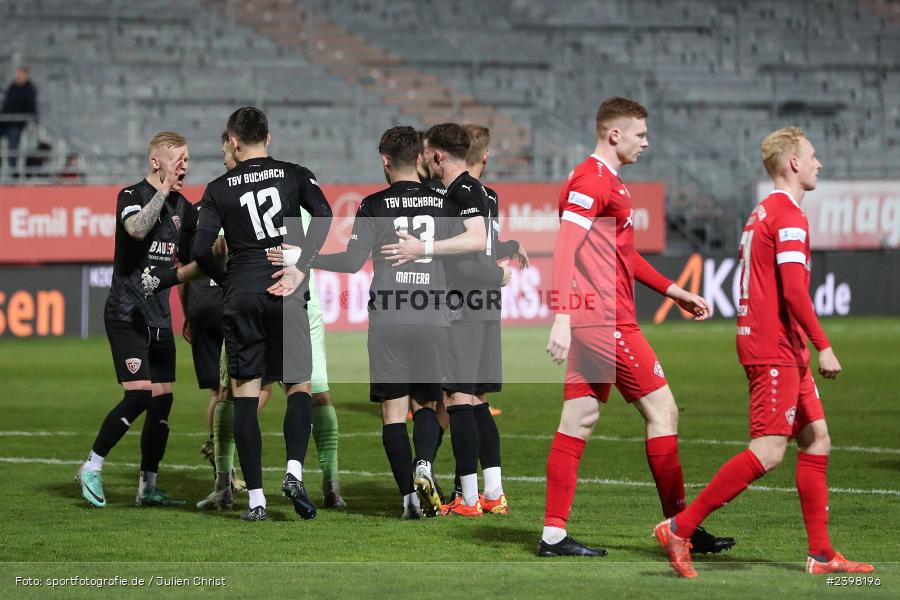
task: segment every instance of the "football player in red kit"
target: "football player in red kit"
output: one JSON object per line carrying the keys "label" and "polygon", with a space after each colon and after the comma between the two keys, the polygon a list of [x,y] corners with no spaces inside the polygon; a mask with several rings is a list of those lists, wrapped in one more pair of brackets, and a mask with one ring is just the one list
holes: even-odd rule
{"label": "football player in red kit", "polygon": [[750,446],[725,463],[707,486],[683,512],[658,524],[654,534],[667,552],[672,567],[682,577],[697,577],[691,558],[689,540],[696,528],[708,515],[732,500],[753,482],[781,463],[789,440],[793,437],[798,445],[796,484],[808,537],[807,573],[872,573],[872,565],[849,561],[833,549],[828,532],[828,492],[826,478],[830,441],[822,405],[809,365],[808,339],[818,351],[819,373],[827,379],[834,379],[842,369],[816,315],[809,293],[811,262],[808,220],[801,207],[805,192],[815,189],[820,165],[812,145],[800,128],[786,127],[769,134],[762,143],[763,163],[776,188],[755,207],[744,227],[740,247],[741,278],[737,326],[737,351],[750,383]]}
{"label": "football player in red kit", "polygon": [[[655,270],[635,251],[632,200],[618,173],[622,166],[634,163],[648,146],[645,108],[633,100],[612,97],[601,104],[597,116],[597,144],[593,154],[573,170],[560,195],[560,230],[554,251],[553,293],[559,301],[550,300],[556,313],[547,350],[556,362],[568,360],[561,420],[547,461],[547,492],[543,535],[537,553],[542,556],[605,556],[606,550],[589,548],[567,535],[566,526],[577,480],[577,471],[583,449],[614,383],[627,402],[635,406],[646,422],[646,452],[665,516],[674,516],[684,508],[684,486],[677,441],[678,410],[661,366],[635,320],[634,280],[672,299],[699,321],[710,315],[709,304],[701,297],[686,291]],[[719,552],[735,544],[732,538],[717,538],[699,528],[695,536],[695,552]]]}

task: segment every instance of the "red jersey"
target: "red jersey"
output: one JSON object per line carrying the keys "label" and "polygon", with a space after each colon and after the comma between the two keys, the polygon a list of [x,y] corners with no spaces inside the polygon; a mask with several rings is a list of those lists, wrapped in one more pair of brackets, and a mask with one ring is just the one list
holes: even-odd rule
{"label": "red jersey", "polygon": [[[803,367],[809,364],[809,353],[806,334],[791,311],[784,290],[783,274],[780,265],[795,263],[805,266],[805,280],[803,284],[806,305],[811,309],[808,293],[811,268],[810,244],[807,218],[797,202],[786,192],[774,189],[770,195],[756,206],[745,225],[740,244],[740,295],[737,324],[737,351],[742,365],[786,365]],[[818,328],[817,319],[812,311],[812,319]]]}
{"label": "red jersey", "polygon": [[[562,226],[554,260],[554,288],[560,292],[562,305],[567,303],[567,290],[575,289],[585,302],[579,311],[568,305],[556,312],[571,314],[571,327],[613,323],[611,308],[615,307],[615,324],[636,324],[634,296],[634,265],[635,257],[632,201],[629,192],[614,170],[597,155],[591,155],[571,172],[559,196],[559,212]],[[557,281],[557,260],[572,249],[563,246],[566,221],[588,231],[582,243],[575,248],[575,269],[572,282]],[[610,288],[615,285],[615,299],[614,304]],[[612,244],[613,234],[615,239],[614,258]],[[614,219],[615,233],[612,229]]]}

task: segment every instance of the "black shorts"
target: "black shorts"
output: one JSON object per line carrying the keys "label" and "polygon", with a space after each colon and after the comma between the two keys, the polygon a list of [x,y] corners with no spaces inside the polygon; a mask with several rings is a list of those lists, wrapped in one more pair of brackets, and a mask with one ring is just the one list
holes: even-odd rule
{"label": "black shorts", "polygon": [[123,382],[147,380],[156,383],[167,383],[175,381],[176,363],[176,353],[173,333],[170,327],[162,328],[149,327],[145,324],[131,321],[105,319],[104,321],[118,382]]}
{"label": "black shorts", "polygon": [[195,328],[192,321],[191,336],[191,346],[194,368],[199,388],[204,389],[218,390],[220,385],[220,366],[221,350],[224,337],[224,328],[220,322],[219,327],[211,326]]}
{"label": "black shorts", "polygon": [[223,314],[228,371],[230,378],[242,380],[265,378],[274,381],[282,381],[286,384],[304,383],[311,380],[312,359],[309,322],[302,290],[296,295],[284,299],[266,294],[239,294],[226,299]]}
{"label": "black shorts", "polygon": [[496,393],[502,391],[502,361],[500,321],[473,321],[459,320],[451,322],[449,334],[449,353],[446,379],[443,388],[451,393],[456,392],[468,394]]}
{"label": "black shorts", "polygon": [[370,382],[370,401],[377,402],[408,396],[415,398],[419,404],[438,401],[442,398],[442,381],[447,348],[447,327],[423,325],[399,324],[370,325],[368,339]]}

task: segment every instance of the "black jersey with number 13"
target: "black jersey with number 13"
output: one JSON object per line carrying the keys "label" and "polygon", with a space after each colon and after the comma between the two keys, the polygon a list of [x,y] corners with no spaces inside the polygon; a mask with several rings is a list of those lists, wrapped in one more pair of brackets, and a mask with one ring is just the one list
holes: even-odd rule
{"label": "black jersey with number 13", "polygon": [[425,242],[452,237],[457,219],[446,213],[446,197],[419,182],[398,181],[388,188],[364,198],[358,210],[348,245],[372,250],[374,275],[370,288],[369,319],[371,324],[394,323],[433,325],[449,325],[449,314],[446,305],[447,282],[442,261],[432,257],[424,257],[397,267],[382,257],[380,250],[382,245],[397,243],[397,230],[404,230]]}

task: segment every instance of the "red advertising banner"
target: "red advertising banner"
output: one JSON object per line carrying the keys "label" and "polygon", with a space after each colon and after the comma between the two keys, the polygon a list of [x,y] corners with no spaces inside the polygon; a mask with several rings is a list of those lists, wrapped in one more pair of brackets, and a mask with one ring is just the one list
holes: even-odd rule
{"label": "red advertising banner", "polygon": [[[816,250],[843,250],[893,248],[900,248],[900,181],[820,181],[815,190],[806,193],[801,205],[808,218],[811,247]],[[770,193],[773,185],[769,182],[762,182],[757,186],[758,198],[762,199]]]}
{"label": "red advertising banner", "polygon": [[[109,262],[113,258],[115,227],[115,204],[119,186],[54,186],[44,187],[2,186],[0,190],[0,263]],[[501,239],[518,239],[532,255],[552,253],[557,228],[559,183],[507,183],[491,185],[500,196],[501,214]],[[665,250],[665,220],[664,185],[658,182],[628,184],[634,204],[634,223],[637,249],[644,252],[657,253]],[[357,207],[364,197],[385,187],[377,184],[324,185],[323,190],[331,203],[335,218],[324,252],[340,251],[345,247]],[[185,187],[184,194],[194,203],[201,198],[204,186],[193,185]]]}

